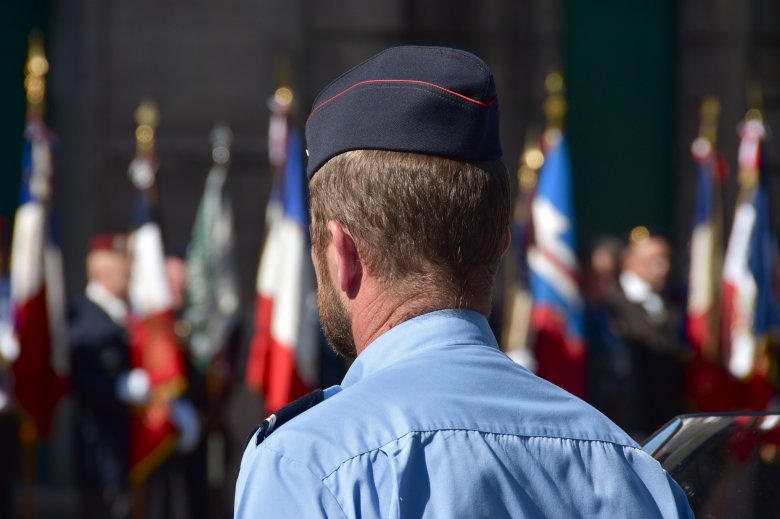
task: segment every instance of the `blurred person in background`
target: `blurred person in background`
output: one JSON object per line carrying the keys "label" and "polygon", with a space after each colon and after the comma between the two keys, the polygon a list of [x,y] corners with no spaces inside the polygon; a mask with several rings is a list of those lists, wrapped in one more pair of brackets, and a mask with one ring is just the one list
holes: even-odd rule
{"label": "blurred person in background", "polygon": [[86,259],[87,283],[85,294],[73,303],[69,315],[69,341],[71,350],[72,390],[76,408],[76,463],[81,502],[81,517],[94,518],[127,517],[130,511],[131,499],[127,486],[129,446],[129,405],[146,403],[150,394],[149,377],[145,371],[131,368],[128,332],[126,326],[128,307],[126,300],[129,277],[129,265],[127,257],[126,236],[122,234],[101,234],[91,238]]}
{"label": "blurred person in background", "polygon": [[620,261],[623,251],[623,244],[617,237],[605,235],[595,239],[586,250],[582,262],[582,289],[585,305],[585,328],[588,353],[587,364],[588,401],[621,427],[626,428],[629,424],[626,415],[630,398],[627,391],[630,366],[629,353],[624,342],[617,338],[611,328],[609,307],[607,301],[617,285],[620,271]]}
{"label": "blurred person in background", "polygon": [[637,227],[632,230],[623,258],[618,282],[607,299],[611,329],[628,353],[629,366],[626,380],[629,384],[622,390],[627,396],[624,409],[619,411],[620,425],[637,439],[644,439],[669,420],[684,411],[684,371],[690,356],[690,349],[681,341],[681,315],[666,293],[671,264],[671,247],[667,238],[644,227]]}

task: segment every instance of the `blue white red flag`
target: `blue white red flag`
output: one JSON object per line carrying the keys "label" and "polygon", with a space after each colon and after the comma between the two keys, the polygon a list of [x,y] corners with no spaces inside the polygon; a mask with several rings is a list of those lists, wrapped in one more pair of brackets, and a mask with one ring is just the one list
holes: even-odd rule
{"label": "blue white red flag", "polygon": [[299,130],[290,128],[288,132],[286,158],[283,182],[274,189],[267,209],[266,222],[267,234],[258,268],[255,328],[246,371],[246,382],[249,387],[264,394],[266,410],[273,412],[310,391],[318,384],[319,330],[316,315],[316,286],[310,252],[303,141]]}
{"label": "blue white red flag", "polygon": [[719,194],[723,168],[716,151],[710,142],[704,138],[699,138],[694,142],[693,155],[697,170],[696,198],[690,248],[689,283],[686,326],[688,339],[696,351],[705,353],[705,357],[712,359],[716,356],[718,336],[714,321],[716,317],[718,288],[717,281],[718,259],[721,253],[721,229],[722,221],[720,204],[716,198]]}
{"label": "blue white red flag", "polygon": [[65,375],[67,371],[67,349],[64,343],[55,341],[54,333],[61,333],[64,313],[62,298],[64,293],[59,251],[51,240],[50,225],[51,213],[50,209],[53,169],[49,130],[41,120],[31,119],[27,124],[23,161],[23,174],[20,204],[16,211],[11,252],[10,286],[16,333],[19,348],[18,355],[12,367],[14,375],[14,393],[25,412],[30,416],[41,433],[48,434],[54,409],[65,390]]}
{"label": "blue white red flag", "polygon": [[[765,132],[763,125],[759,120],[747,120],[742,128],[739,157],[741,191],[739,195],[723,268],[723,315],[727,365],[730,373],[743,381],[765,378],[767,366],[766,357],[768,333],[780,325],[780,307],[777,296],[775,281],[777,273],[777,238],[770,225],[769,202],[766,184],[767,176],[762,170],[761,142]],[[742,407],[761,408],[766,406],[771,394],[759,395],[755,390]]]}
{"label": "blue white red flag", "polygon": [[555,136],[548,145],[535,196],[532,203],[534,243],[528,250],[528,263],[530,270],[530,283],[533,302],[531,322],[536,334],[534,349],[538,366],[537,374],[580,397],[585,397],[585,361],[583,304],[579,288],[572,180],[572,173],[566,141],[562,136]]}
{"label": "blue white red flag", "polygon": [[722,361],[721,351],[722,281],[723,245],[722,184],[727,175],[727,165],[709,138],[700,135],[693,143],[692,153],[696,168],[696,197],[690,247],[688,279],[688,297],[686,313],[686,334],[695,354],[687,369],[686,391],[698,412],[717,412],[728,411],[738,407],[738,388]]}
{"label": "blue white red flag", "polygon": [[132,367],[144,369],[150,378],[151,396],[148,404],[134,409],[131,415],[130,481],[135,484],[142,482],[175,449],[178,432],[171,421],[170,410],[171,401],[184,391],[186,384],[184,358],[174,332],[175,319],[172,309],[172,296],[166,275],[163,242],[160,229],[152,215],[152,206],[149,198],[153,184],[156,165],[152,159],[139,157],[130,164],[130,174],[136,187],[134,230],[130,237],[130,277],[128,289],[129,304],[130,352]]}

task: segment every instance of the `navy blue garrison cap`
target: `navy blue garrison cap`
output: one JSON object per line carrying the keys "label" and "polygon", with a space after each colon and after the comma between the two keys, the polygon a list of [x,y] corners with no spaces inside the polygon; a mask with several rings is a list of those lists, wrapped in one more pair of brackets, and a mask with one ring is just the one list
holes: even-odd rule
{"label": "navy blue garrison cap", "polygon": [[353,68],[329,84],[315,100],[306,125],[306,136],[308,160],[307,173],[310,180],[319,168],[334,156],[350,150],[365,149],[423,153],[465,161],[497,160],[502,154],[499,136],[499,117],[497,97],[493,77],[487,65],[479,58],[468,52],[441,47],[404,46],[388,49]]}

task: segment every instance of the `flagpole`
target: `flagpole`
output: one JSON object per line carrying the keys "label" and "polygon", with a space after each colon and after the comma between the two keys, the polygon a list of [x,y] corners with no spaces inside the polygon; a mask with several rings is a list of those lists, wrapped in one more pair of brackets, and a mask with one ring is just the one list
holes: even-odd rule
{"label": "flagpole", "polygon": [[703,99],[700,110],[700,127],[697,142],[702,143],[709,146],[713,170],[712,184],[714,188],[712,199],[712,247],[710,283],[712,287],[712,304],[709,319],[707,323],[709,333],[707,343],[703,344],[703,356],[707,361],[716,362],[720,357],[720,349],[721,291],[721,282],[723,263],[723,191],[721,187],[722,175],[717,149],[717,137],[718,125],[721,108],[718,98],[714,96],[708,96]]}
{"label": "flagpole", "polygon": [[[150,100],[143,100],[135,110],[134,115],[137,126],[135,131],[136,145],[135,161],[141,160],[150,163],[149,167],[131,167],[131,181],[136,188],[142,191],[141,197],[154,197],[155,173],[153,163],[155,159],[154,152],[156,128],[159,122],[159,113],[154,103]],[[142,481],[136,481],[132,486],[132,495],[131,518],[136,519],[142,519],[147,516],[148,502],[148,490],[146,478]]]}
{"label": "flagpole", "polygon": [[[24,85],[27,103],[27,124],[42,124],[44,120],[46,87],[46,77],[49,67],[45,54],[42,36],[39,32],[35,31],[29,36],[28,59],[26,64]],[[32,417],[23,411],[20,422],[19,437],[22,450],[22,478],[21,517],[25,519],[34,519],[37,515],[36,489],[37,481],[37,461],[36,450],[38,439],[38,432]]]}
{"label": "flagpole", "polygon": [[[761,128],[757,132],[756,141],[755,158],[739,157],[740,164],[738,181],[740,186],[739,201],[747,197],[756,189],[760,189],[759,185],[762,181],[761,176],[761,162],[763,158],[760,151],[766,132],[762,108],[763,104],[763,93],[759,83],[751,83],[747,95],[750,108],[746,112],[743,125],[756,125]],[[772,363],[769,353],[769,335],[768,330],[760,340],[756,340],[751,373],[742,380],[767,381],[767,376],[772,369]],[[742,132],[749,132],[744,127]],[[768,288],[773,291],[773,286]],[[753,319],[757,319],[754,314]]]}
{"label": "flagpole", "polygon": [[513,210],[513,228],[518,231],[512,240],[523,240],[512,247],[505,263],[506,279],[510,280],[510,285],[505,291],[503,325],[501,343],[505,352],[517,362],[532,368],[534,364],[530,338],[530,319],[532,303],[526,272],[522,272],[521,265],[526,262],[521,256],[525,254],[532,223],[530,205],[538,178],[538,173],[545,159],[540,146],[538,130],[531,128],[526,133],[524,149],[521,154],[517,174],[518,191]]}
{"label": "flagpole", "polygon": [[547,92],[547,97],[544,102],[543,107],[547,122],[542,141],[542,150],[545,154],[552,147],[558,143],[562,137],[565,118],[568,110],[568,106],[565,96],[565,85],[563,77],[559,72],[552,72],[545,77],[545,88]]}
{"label": "flagpole", "polygon": [[271,190],[266,207],[264,221],[264,229],[256,279],[254,330],[250,343],[244,375],[245,385],[258,396],[263,395],[263,405],[267,407],[268,362],[271,318],[271,307],[266,299],[262,297],[264,290],[269,289],[272,281],[278,274],[275,255],[276,246],[273,239],[272,231],[277,228],[283,214],[284,171],[287,160],[287,140],[290,114],[295,96],[291,88],[280,82],[273,96],[269,99],[267,104],[270,111],[268,134],[268,156],[272,171],[272,181]]}
{"label": "flagpole", "polygon": [[[216,354],[209,359],[206,369],[206,385],[207,409],[208,417],[206,423],[206,473],[207,491],[206,502],[207,508],[206,517],[216,518],[220,515],[222,499],[222,490],[224,486],[226,469],[225,451],[225,437],[223,432],[220,428],[218,418],[224,402],[224,384],[221,366],[214,369]],[[230,149],[233,137],[230,128],[224,124],[217,124],[212,131],[211,136],[213,166],[209,176],[218,171],[224,178],[227,174],[230,157]],[[223,352],[226,344],[212,345],[212,351]],[[225,342],[229,339],[227,334],[220,338]]]}
{"label": "flagpole", "polygon": [[543,107],[548,121],[542,140],[542,150],[545,155],[532,203],[534,243],[528,250],[528,257],[533,305],[531,318],[535,336],[533,341],[538,375],[583,398],[586,392],[585,375],[586,352],[584,338],[584,320],[583,305],[579,283],[579,270],[576,251],[576,229],[574,209],[573,176],[563,128],[567,105],[564,95],[564,81],[561,74],[554,72],[546,77],[545,84],[548,94]]}

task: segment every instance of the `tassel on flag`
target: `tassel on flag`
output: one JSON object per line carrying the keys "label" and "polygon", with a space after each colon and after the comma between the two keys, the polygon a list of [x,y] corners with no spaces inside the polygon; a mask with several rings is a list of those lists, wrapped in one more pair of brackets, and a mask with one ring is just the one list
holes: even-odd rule
{"label": "tassel on flag", "polygon": [[170,408],[173,400],[184,392],[186,385],[184,358],[174,332],[174,315],[171,307],[172,297],[166,276],[163,243],[160,228],[153,218],[151,198],[153,193],[156,168],[156,161],[153,153],[154,129],[157,119],[156,109],[151,105],[143,103],[136,113],[139,127],[136,133],[139,138],[137,156],[130,165],[129,173],[136,190],[136,198],[134,230],[130,236],[130,278],[128,292],[130,307],[129,327],[130,331],[130,354],[132,367],[144,369],[150,378],[151,396],[148,405],[132,408],[131,423],[130,481],[135,485],[142,483],[173,451],[176,445],[177,431],[171,420]]}
{"label": "tassel on flag", "polygon": [[[250,349],[245,380],[249,388],[264,394],[266,410],[273,412],[308,392],[317,385],[318,373],[319,338],[318,322],[310,317],[315,313],[315,279],[311,262],[306,199],[306,178],[304,165],[302,136],[296,129],[288,128],[287,133],[283,182],[276,182],[267,208],[266,219],[267,233],[258,270],[255,330]],[[283,108],[291,103],[291,94],[285,102],[279,103]]]}
{"label": "tassel on flag", "polygon": [[741,382],[742,396],[740,407],[757,410],[765,409],[773,393],[773,389],[766,379],[768,369],[767,344],[769,333],[780,325],[780,313],[774,280],[777,272],[777,237],[771,228],[766,173],[761,171],[763,166],[761,144],[765,131],[760,114],[747,118],[741,130],[739,153],[739,173],[740,189],[723,269],[723,316],[726,364],[730,373]]}
{"label": "tassel on flag", "polygon": [[205,372],[211,359],[224,347],[237,317],[238,305],[238,290],[233,253],[233,227],[230,201],[224,189],[227,173],[231,135],[229,128],[220,124],[212,131],[213,155],[214,164],[208,175],[204,192],[197,212],[190,245],[187,252],[188,281],[187,288],[187,304],[184,315],[193,328],[190,337],[190,351],[197,367]]}

